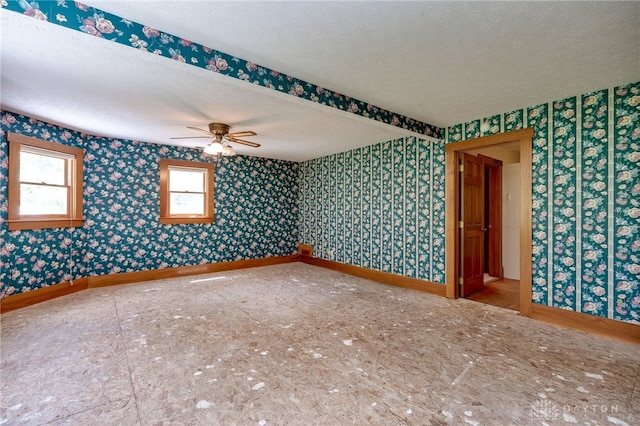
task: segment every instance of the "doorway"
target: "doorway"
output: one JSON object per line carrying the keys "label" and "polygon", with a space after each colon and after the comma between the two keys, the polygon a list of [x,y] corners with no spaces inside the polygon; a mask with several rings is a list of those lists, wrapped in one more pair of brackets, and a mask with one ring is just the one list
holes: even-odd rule
{"label": "doorway", "polygon": [[484,184],[485,173],[491,174],[496,172],[497,163],[487,160],[489,169],[485,171],[484,161],[476,155],[469,154],[479,150],[484,152],[487,148],[517,144],[519,151],[520,173],[519,245],[520,253],[518,261],[520,281],[518,286],[520,311],[523,315],[531,316],[531,280],[532,276],[531,251],[531,147],[533,128],[511,132],[445,145],[446,159],[446,293],[448,298],[470,297],[474,286],[483,287],[485,268],[504,280],[502,261],[495,256],[484,261],[485,249],[496,250],[502,239],[485,242],[484,234],[488,232],[488,228],[484,226],[485,191]]}
{"label": "doorway", "polygon": [[[464,225],[461,232],[461,248],[460,255],[462,259],[460,297],[479,302],[512,310],[519,311],[519,205],[519,143],[511,143],[485,148],[476,149],[461,152],[463,164],[460,178],[462,182],[459,196],[461,221]],[[473,237],[469,237],[476,214],[479,222],[477,234],[482,244],[482,249],[472,250],[467,249]],[[470,185],[470,175],[475,175],[473,179],[477,180],[478,185]],[[478,192],[474,197],[464,192]],[[477,272],[472,270],[475,264],[478,268]],[[470,276],[477,276],[477,280],[472,280]]]}
{"label": "doorway", "polygon": [[460,152],[461,160],[459,172],[460,185],[458,193],[460,224],[460,246],[459,254],[462,260],[460,275],[460,296],[467,298],[472,295],[484,291],[486,283],[503,278],[502,227],[502,171],[503,161],[495,157],[499,157],[508,162],[519,161],[518,145],[509,144],[498,147],[464,151]]}

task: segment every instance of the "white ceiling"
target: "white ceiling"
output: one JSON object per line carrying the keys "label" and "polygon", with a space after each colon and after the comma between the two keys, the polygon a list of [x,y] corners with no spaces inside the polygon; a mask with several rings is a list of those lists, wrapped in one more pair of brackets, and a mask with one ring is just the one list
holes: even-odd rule
{"label": "white ceiling", "polygon": [[[412,118],[441,127],[608,87],[640,80],[640,2],[371,2],[367,1],[327,2],[84,1],[91,6],[278,71]],[[247,138],[263,145],[257,149],[235,146],[240,154],[301,161],[412,134],[395,127],[101,39],[3,10],[1,36],[1,107],[94,135],[168,144],[206,145],[207,139],[172,141],[169,137],[198,135],[185,126],[207,127],[207,122],[216,121],[232,124],[231,131],[254,130],[259,136]]]}

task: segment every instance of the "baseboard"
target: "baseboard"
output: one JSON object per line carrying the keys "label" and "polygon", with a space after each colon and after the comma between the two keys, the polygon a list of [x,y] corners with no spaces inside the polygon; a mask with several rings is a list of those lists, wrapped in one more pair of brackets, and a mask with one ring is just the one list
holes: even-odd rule
{"label": "baseboard", "polygon": [[133,283],[162,279],[232,270],[273,265],[278,264],[296,262],[298,261],[298,255],[272,257],[205,264],[153,270],[143,271],[88,277],[88,288],[93,288]]}
{"label": "baseboard", "polygon": [[72,282],[66,282],[53,285],[14,295],[6,296],[0,303],[0,314],[39,303],[84,290],[88,289],[88,283],[87,278],[81,278]]}
{"label": "baseboard", "polygon": [[[140,282],[158,279],[162,279],[240,269],[295,262],[299,261],[356,276],[401,287],[424,291],[440,296],[445,297],[445,285],[342,263],[297,254],[295,255],[245,260],[144,271],[79,278],[72,283],[66,282],[6,297],[0,303],[0,313],[4,313],[91,288]],[[530,318],[537,320],[618,340],[640,345],[640,325],[551,307],[533,303]]]}
{"label": "baseboard", "polygon": [[640,325],[625,322],[557,308],[533,303],[532,308],[531,318],[541,321],[598,335],[630,343],[640,344]]}
{"label": "baseboard", "polygon": [[[640,325],[633,324],[621,321],[570,311],[533,303],[530,318],[564,327],[634,344],[640,344]],[[445,285],[438,284],[379,271],[308,256],[301,255],[299,261],[310,264],[381,282],[403,287],[425,291],[441,296],[446,297]]]}
{"label": "baseboard", "polygon": [[343,272],[347,274],[356,276],[405,288],[413,289],[428,292],[440,296],[445,297],[446,286],[443,284],[439,284],[428,281],[404,276],[342,263],[303,255],[299,255],[299,260],[301,262]]}
{"label": "baseboard", "polygon": [[173,278],[177,277],[248,268],[295,262],[297,262],[299,255],[294,255],[244,260],[198,265],[143,271],[87,277],[76,280],[72,283],[62,283],[6,297],[0,302],[0,313],[4,313],[91,288],[133,283],[159,279]]}

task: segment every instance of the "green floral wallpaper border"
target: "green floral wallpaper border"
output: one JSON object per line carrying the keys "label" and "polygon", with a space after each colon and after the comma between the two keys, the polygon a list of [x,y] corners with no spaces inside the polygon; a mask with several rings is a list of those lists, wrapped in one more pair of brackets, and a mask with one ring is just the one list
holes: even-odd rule
{"label": "green floral wallpaper border", "polygon": [[533,302],[555,307],[640,324],[640,81],[626,85],[597,91],[448,127],[445,131],[445,140],[449,143],[527,127],[534,128],[532,184],[533,246]]}
{"label": "green floral wallpaper border", "polygon": [[2,8],[73,30],[78,31],[137,49],[244,81],[337,109],[418,133],[437,138],[442,138],[442,129],[370,104],[256,64],[159,30],[155,29],[80,3],[63,1],[29,2],[25,0],[10,1],[2,0]]}

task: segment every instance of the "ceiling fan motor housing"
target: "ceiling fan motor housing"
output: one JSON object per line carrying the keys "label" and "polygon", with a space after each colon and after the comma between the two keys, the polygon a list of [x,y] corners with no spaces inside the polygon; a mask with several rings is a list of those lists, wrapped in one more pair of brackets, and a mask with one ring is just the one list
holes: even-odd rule
{"label": "ceiling fan motor housing", "polygon": [[214,134],[216,135],[220,135],[224,136],[224,135],[228,134],[230,127],[229,125],[221,123],[210,123],[209,126],[209,131]]}

